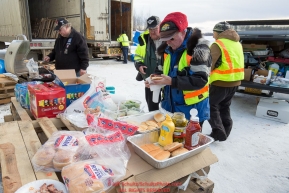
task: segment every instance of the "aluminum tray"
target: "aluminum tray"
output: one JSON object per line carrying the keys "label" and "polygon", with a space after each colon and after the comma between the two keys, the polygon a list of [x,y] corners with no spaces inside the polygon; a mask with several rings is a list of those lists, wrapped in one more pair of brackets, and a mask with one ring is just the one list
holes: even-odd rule
{"label": "aluminum tray", "polygon": [[[123,121],[132,121],[136,123],[141,124],[141,122],[144,122],[150,120],[154,120],[154,116],[155,114],[161,112],[157,110],[155,111],[153,111],[139,115],[133,115],[124,117],[120,117],[116,120]],[[138,134],[143,134],[148,133],[150,132],[159,130],[159,128],[154,128],[156,129],[153,129],[141,132],[142,131],[137,131]]]}
{"label": "aluminum tray", "polygon": [[154,131],[152,132],[147,133],[143,134],[140,134],[128,137],[127,139],[133,146],[133,148],[136,154],[137,154],[154,167],[159,169],[164,168],[179,162],[183,160],[193,156],[201,152],[202,151],[211,144],[214,140],[214,139],[206,135],[202,134],[200,134],[200,145],[197,149],[191,150],[186,153],[161,161],[155,159],[139,147],[142,146],[140,145],[151,143],[155,143],[157,144],[159,136],[159,131]]}

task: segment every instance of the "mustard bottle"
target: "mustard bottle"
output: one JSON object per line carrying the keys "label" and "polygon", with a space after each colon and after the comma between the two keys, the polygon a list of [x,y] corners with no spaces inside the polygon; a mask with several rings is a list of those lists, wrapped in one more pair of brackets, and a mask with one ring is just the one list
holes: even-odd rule
{"label": "mustard bottle", "polygon": [[175,128],[175,126],[170,116],[168,115],[166,115],[166,120],[161,123],[160,134],[158,142],[161,146],[165,146],[173,143],[173,135]]}

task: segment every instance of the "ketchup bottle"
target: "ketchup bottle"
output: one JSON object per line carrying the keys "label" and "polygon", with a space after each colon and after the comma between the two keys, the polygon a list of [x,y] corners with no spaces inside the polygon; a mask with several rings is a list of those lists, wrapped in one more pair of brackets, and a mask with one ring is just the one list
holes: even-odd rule
{"label": "ketchup bottle", "polygon": [[186,128],[185,146],[184,147],[189,150],[195,149],[195,148],[199,146],[199,134],[201,131],[201,127],[199,123],[199,118],[196,116],[198,113],[197,109],[194,109],[194,108],[190,110],[190,113],[191,117],[189,123]]}

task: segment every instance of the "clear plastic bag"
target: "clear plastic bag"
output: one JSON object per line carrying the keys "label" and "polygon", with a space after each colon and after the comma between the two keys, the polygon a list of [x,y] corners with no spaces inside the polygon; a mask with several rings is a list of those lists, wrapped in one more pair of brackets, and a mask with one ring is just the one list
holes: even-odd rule
{"label": "clear plastic bag", "polygon": [[[75,101],[69,106],[66,109],[63,115],[68,120],[73,124],[78,127],[80,128],[84,128],[88,127],[88,124],[86,120],[86,116],[85,113],[86,109],[100,109],[100,113],[94,115],[97,117],[100,116],[105,116],[110,117],[110,114],[106,113],[108,112],[117,110],[117,106],[113,101],[110,95],[106,92],[105,91],[105,79],[103,78],[97,77],[93,77],[93,81],[92,82],[89,90],[81,97]],[[77,119],[74,118],[77,117]]]}
{"label": "clear plastic bag", "polygon": [[79,150],[84,148],[88,146],[88,144],[83,133],[79,131],[58,131],[53,133],[46,143],[40,148],[32,158],[32,162],[33,166],[36,171],[43,171],[47,172],[52,171],[60,171],[63,167],[72,163],[80,160],[84,157]]}
{"label": "clear plastic bag", "polygon": [[86,128],[83,132],[85,135],[86,140],[89,145],[88,147],[83,147],[78,151],[82,152],[82,154],[86,156],[81,158],[82,160],[87,159],[104,159],[102,158],[111,159],[116,159],[123,163],[123,167],[127,167],[126,166],[131,154],[126,144],[126,140],[122,133],[119,129],[113,129],[113,128],[110,130],[102,128],[98,126],[94,122],[93,127]]}
{"label": "clear plastic bag", "polygon": [[94,193],[101,193],[108,189],[117,183],[126,173],[126,167],[131,154],[126,144],[125,139],[119,129],[113,130],[109,130],[98,127],[95,122],[91,125],[95,126],[87,129],[83,131],[83,132],[88,143],[88,145],[81,148],[78,151],[82,153],[82,157],[77,157],[81,160],[86,160],[76,162],[64,167],[61,174],[66,185],[70,193],[83,193],[87,192]]}
{"label": "clear plastic bag", "polygon": [[27,69],[28,67],[29,73],[29,78],[33,79],[38,78],[39,78],[39,74],[38,63],[33,60],[35,59],[31,58],[26,64]]}
{"label": "clear plastic bag", "polygon": [[79,162],[66,166],[62,170],[61,174],[66,186],[70,193],[102,193],[107,190],[118,182],[126,174],[126,170],[123,166],[121,162],[116,159],[102,158],[104,159],[92,159]]}

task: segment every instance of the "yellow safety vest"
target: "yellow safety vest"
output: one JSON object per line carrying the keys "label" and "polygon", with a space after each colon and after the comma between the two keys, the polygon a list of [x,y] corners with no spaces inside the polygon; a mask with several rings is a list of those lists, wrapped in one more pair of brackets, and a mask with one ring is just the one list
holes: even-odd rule
{"label": "yellow safety vest", "polygon": [[231,82],[241,80],[245,79],[244,78],[244,59],[243,50],[241,44],[238,42],[226,39],[219,39],[214,42],[214,43],[218,45],[221,50],[222,56],[222,64],[211,72],[209,81],[211,85],[211,83],[218,80],[222,81]]}
{"label": "yellow safety vest", "polygon": [[127,35],[126,34],[122,34],[117,40],[119,42],[121,42],[122,46],[129,46],[129,40]]}
{"label": "yellow safety vest", "polygon": [[[183,90],[184,99],[186,104],[186,105],[190,105],[198,103],[205,99],[209,96],[209,83],[207,83],[204,87],[198,90],[193,90],[187,91]],[[188,55],[186,50],[185,50],[182,55],[182,56],[179,61],[178,67],[178,71],[182,71],[185,67],[190,66],[190,63],[192,56]],[[170,67],[170,55],[169,55],[165,53],[164,56],[164,60],[163,73],[164,75],[168,75]]]}

